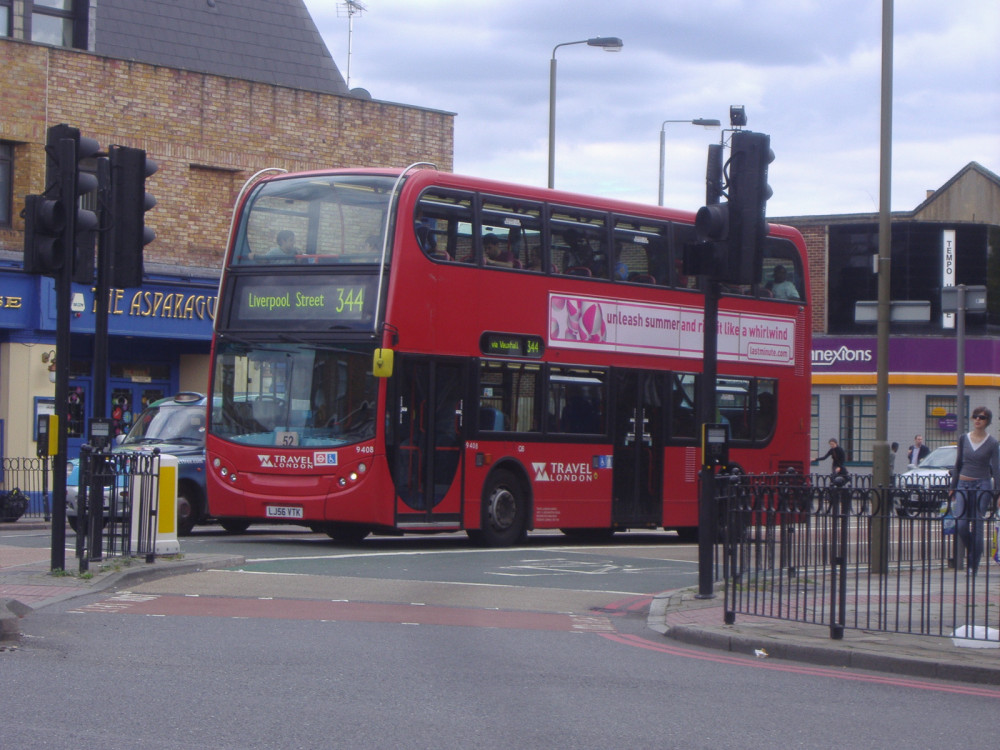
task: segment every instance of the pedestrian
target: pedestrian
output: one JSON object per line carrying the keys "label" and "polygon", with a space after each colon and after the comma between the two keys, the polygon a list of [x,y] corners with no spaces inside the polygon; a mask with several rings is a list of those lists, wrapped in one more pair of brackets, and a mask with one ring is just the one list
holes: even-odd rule
{"label": "pedestrian", "polygon": [[986,519],[994,508],[993,490],[1000,487],[1000,447],[996,438],[988,434],[986,429],[992,422],[992,413],[987,407],[976,407],[972,413],[972,429],[960,437],[957,447],[956,463],[952,473],[950,498],[952,515],[956,521],[956,532],[966,549],[967,575],[976,576],[984,548]]}
{"label": "pedestrian", "polygon": [[840,447],[837,439],[831,438],[828,443],[830,448],[826,454],[814,460],[813,463],[815,465],[827,458],[831,458],[832,462],[831,476],[835,479],[839,477],[847,478],[848,474],[845,466],[846,460],[846,454],[843,448]]}
{"label": "pedestrian", "polygon": [[929,447],[923,444],[923,436],[918,434],[914,436],[914,443],[908,448],[907,453],[910,465],[914,467],[930,453]]}

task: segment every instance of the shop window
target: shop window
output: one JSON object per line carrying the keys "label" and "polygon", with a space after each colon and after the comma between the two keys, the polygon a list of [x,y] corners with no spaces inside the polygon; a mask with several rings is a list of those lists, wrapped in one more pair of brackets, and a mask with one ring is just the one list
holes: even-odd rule
{"label": "shop window", "polygon": [[[956,406],[957,396],[937,395],[928,395],[925,399],[924,442],[931,449],[945,445],[956,444],[958,435],[958,423]],[[968,416],[970,412],[968,396],[965,400],[965,425],[969,425]]]}
{"label": "shop window", "polygon": [[811,418],[810,436],[811,448],[811,456],[821,456],[824,451],[820,451],[820,434],[819,430],[820,418],[820,396],[812,393],[811,398],[810,414]]}
{"label": "shop window", "polygon": [[871,464],[876,432],[876,395],[841,395],[840,400],[840,430],[839,443],[846,453],[848,463]]}

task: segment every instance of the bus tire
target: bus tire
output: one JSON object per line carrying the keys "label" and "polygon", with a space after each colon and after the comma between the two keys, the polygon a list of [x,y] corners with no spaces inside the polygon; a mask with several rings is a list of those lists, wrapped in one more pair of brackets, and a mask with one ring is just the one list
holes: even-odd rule
{"label": "bus tire", "polygon": [[218,520],[223,529],[228,533],[237,534],[245,532],[249,527],[251,523],[249,520],[237,518],[226,518]]}
{"label": "bus tire", "polygon": [[525,490],[515,474],[508,470],[500,469],[492,474],[484,489],[482,504],[482,527],[479,536],[484,545],[490,547],[505,547],[518,543],[526,536],[527,498]]}

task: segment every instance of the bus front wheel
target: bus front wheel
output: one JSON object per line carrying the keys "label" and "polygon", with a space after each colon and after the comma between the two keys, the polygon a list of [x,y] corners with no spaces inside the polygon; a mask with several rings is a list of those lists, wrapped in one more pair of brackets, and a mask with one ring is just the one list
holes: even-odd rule
{"label": "bus front wheel", "polygon": [[483,496],[482,527],[478,536],[485,545],[491,547],[499,547],[510,546],[522,540],[526,533],[527,501],[526,493],[515,475],[508,470],[498,470],[493,474],[486,487]]}

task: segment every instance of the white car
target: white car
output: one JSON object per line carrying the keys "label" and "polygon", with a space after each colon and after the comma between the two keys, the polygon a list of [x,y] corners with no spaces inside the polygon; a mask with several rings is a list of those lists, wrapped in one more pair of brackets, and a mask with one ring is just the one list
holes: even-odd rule
{"label": "white car", "polygon": [[957,445],[947,445],[936,448],[916,466],[911,465],[907,471],[896,477],[896,501],[895,506],[897,514],[902,517],[913,517],[919,515],[937,515],[941,513],[942,505],[947,502],[947,489],[950,484],[957,453]]}
{"label": "white car", "polygon": [[936,448],[915,466],[911,464],[902,475],[905,484],[919,484],[936,485],[949,482],[955,463],[957,451],[957,445],[947,445]]}

